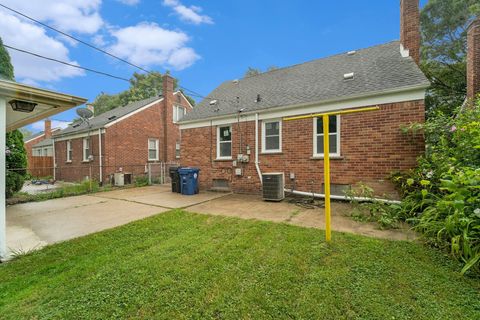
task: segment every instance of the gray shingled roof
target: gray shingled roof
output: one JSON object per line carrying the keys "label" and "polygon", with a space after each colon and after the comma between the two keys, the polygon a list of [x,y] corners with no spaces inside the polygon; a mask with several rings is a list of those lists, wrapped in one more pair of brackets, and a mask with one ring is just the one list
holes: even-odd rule
{"label": "gray shingled roof", "polygon": [[66,129],[62,130],[54,135],[55,137],[73,134],[87,132],[90,130],[93,130],[103,128],[107,124],[116,120],[128,114],[153,102],[157,100],[164,99],[160,96],[153,97],[131,103],[123,107],[119,107],[106,112],[90,119],[90,129],[86,123],[81,123],[79,126],[75,127],[73,125],[69,125]]}
{"label": "gray shingled roof", "polygon": [[[400,52],[400,42],[395,41],[380,45],[356,51],[354,55],[341,54],[263,73],[259,75],[242,79],[235,83],[231,81],[224,82],[211,93],[189,113],[180,122],[184,122],[237,113],[240,108],[246,108],[246,112],[261,110],[284,106],[322,102],[344,99],[411,87],[428,87],[430,83],[410,56],[404,59]],[[344,74],[354,72],[354,80],[344,80]],[[218,101],[213,107],[209,104],[214,98]],[[259,93],[261,101],[255,102]],[[239,104],[235,102],[239,96]]]}
{"label": "gray shingled roof", "polygon": [[45,139],[34,145],[33,146],[32,148],[43,147],[48,146],[52,146],[53,144],[53,139],[49,138],[47,139]]}
{"label": "gray shingled roof", "polygon": [[44,134],[44,131],[40,131],[40,132],[30,135],[32,136],[25,137],[24,136],[23,141],[26,142],[30,140],[32,140],[41,136]]}

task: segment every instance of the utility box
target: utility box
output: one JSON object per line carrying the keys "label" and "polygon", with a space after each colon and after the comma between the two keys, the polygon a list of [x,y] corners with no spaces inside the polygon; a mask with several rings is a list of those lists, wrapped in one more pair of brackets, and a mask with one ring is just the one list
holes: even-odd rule
{"label": "utility box", "polygon": [[124,186],[125,184],[124,177],[124,173],[120,172],[118,172],[114,174],[114,185],[117,186]]}
{"label": "utility box", "polygon": [[284,173],[262,173],[263,191],[263,199],[267,201],[280,201],[285,198],[284,189]]}

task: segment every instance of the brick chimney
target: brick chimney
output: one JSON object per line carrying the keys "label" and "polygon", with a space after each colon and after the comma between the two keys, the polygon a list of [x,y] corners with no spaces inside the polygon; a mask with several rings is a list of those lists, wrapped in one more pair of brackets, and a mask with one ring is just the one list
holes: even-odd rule
{"label": "brick chimney", "polygon": [[467,33],[467,98],[471,99],[475,97],[480,91],[480,17],[478,17],[469,25]]}
{"label": "brick chimney", "polygon": [[419,0],[400,0],[400,38],[402,49],[402,54],[411,56],[418,65],[420,61],[420,21]]}
{"label": "brick chimney", "polygon": [[51,138],[52,136],[51,124],[51,120],[50,119],[46,119],[44,122],[44,135],[45,139]]}
{"label": "brick chimney", "polygon": [[174,161],[175,157],[175,145],[176,141],[174,136],[169,136],[168,132],[174,128],[173,121],[173,113],[174,91],[175,79],[168,74],[162,75],[162,84],[163,88],[162,92],[164,108],[163,109],[163,126],[164,132],[163,147],[163,158],[162,160],[166,162],[170,161]]}

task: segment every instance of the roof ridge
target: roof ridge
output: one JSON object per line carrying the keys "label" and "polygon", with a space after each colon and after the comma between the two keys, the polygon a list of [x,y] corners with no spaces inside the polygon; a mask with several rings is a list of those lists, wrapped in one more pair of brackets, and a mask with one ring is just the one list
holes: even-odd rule
{"label": "roof ridge", "polygon": [[[285,70],[287,69],[296,67],[301,65],[310,63],[315,62],[319,60],[323,60],[333,58],[335,57],[344,55],[347,51],[345,52],[338,53],[323,57],[305,61],[284,67],[278,68],[271,70],[266,71],[258,74],[253,75],[239,79],[238,80],[240,83],[243,79],[244,80],[260,76],[279,71]],[[391,40],[391,41],[384,43],[369,46],[364,48],[358,49],[354,49],[354,51],[359,52],[371,49],[378,47],[389,45],[400,41],[398,40]],[[233,79],[235,80],[227,80],[224,82],[231,82],[238,79]]]}

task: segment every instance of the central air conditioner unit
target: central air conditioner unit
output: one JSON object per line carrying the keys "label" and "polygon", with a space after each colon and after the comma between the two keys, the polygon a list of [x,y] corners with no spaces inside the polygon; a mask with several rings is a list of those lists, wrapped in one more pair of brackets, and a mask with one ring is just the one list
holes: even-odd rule
{"label": "central air conditioner unit", "polygon": [[263,187],[263,199],[267,201],[280,201],[285,198],[284,189],[284,173],[262,173]]}

